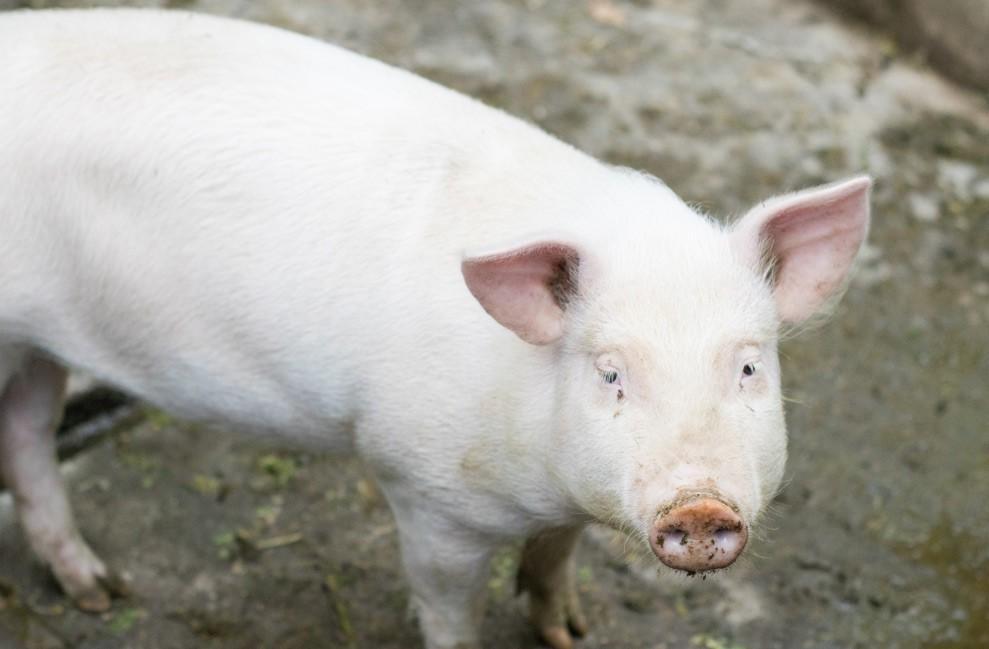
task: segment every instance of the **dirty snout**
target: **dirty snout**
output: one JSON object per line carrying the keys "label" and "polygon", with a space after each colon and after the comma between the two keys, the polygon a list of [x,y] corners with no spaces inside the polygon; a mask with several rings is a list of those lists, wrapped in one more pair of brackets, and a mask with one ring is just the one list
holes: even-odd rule
{"label": "dirty snout", "polygon": [[747,526],[735,508],[717,496],[696,494],[683,497],[667,510],[661,513],[654,522],[650,537],[650,546],[661,562],[669,567],[692,574],[724,568],[732,564],[741,553],[746,545],[748,537]]}

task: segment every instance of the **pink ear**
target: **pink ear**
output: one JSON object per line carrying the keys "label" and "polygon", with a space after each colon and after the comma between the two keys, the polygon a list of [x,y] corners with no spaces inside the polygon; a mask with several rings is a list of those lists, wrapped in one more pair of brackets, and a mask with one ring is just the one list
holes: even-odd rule
{"label": "pink ear", "polygon": [[556,242],[540,242],[496,254],[466,259],[462,264],[462,272],[469,289],[482,306],[494,319],[529,343],[542,345],[556,341],[563,333],[563,312],[568,298],[572,296],[579,255],[572,246]]}
{"label": "pink ear", "polygon": [[775,198],[752,209],[736,226],[732,235],[734,248],[749,263],[772,277],[774,284],[774,295],[780,317],[784,322],[797,323],[810,317],[841,292],[852,264],[865,238],[869,223],[869,194],[872,181],[867,177],[858,177],[846,181]]}

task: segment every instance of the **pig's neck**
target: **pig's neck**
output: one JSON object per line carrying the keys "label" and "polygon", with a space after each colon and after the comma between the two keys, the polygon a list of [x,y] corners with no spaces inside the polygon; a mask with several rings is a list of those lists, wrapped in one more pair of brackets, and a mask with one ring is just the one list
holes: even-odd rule
{"label": "pig's neck", "polygon": [[574,503],[562,478],[567,467],[559,439],[569,433],[561,429],[559,380],[560,370],[556,351],[551,347],[534,347],[526,345],[511,357],[511,372],[499,372],[495,398],[503,408],[499,416],[491,418],[486,433],[491,437],[489,464],[502,478],[496,483],[501,496],[528,519],[527,523],[535,528],[571,524],[583,517],[579,507]]}

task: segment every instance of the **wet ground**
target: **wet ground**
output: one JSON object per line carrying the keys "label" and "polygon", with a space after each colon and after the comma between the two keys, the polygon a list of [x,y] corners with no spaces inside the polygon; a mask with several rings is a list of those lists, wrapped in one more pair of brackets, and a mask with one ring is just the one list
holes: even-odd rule
{"label": "wet ground", "polygon": [[[875,176],[874,227],[867,254],[844,302],[828,325],[789,340],[783,347],[791,439],[788,482],[747,561],[705,582],[657,573],[652,561],[624,561],[625,545],[601,529],[588,532],[580,550],[580,584],[594,631],[580,646],[707,649],[888,648],[969,649],[989,646],[989,268],[989,109],[986,95],[965,94],[905,59],[888,40],[841,23],[818,4],[781,0],[442,2],[275,0],[193,0],[167,4],[267,21],[343,44],[428,76],[524,117],[600,157],[652,171],[688,199],[717,214],[734,214],[770,194],[867,171]],[[258,444],[229,433],[196,430],[154,413],[119,430],[65,465],[82,528],[97,549],[132,576],[136,594],[103,617],[71,611],[41,569],[33,565],[11,519],[9,499],[0,496],[0,644],[18,642],[25,648],[420,647],[399,569],[393,523],[356,463]],[[514,557],[509,547],[494,563],[485,632],[491,648],[535,647],[513,592]],[[80,4],[36,1],[31,6]]]}

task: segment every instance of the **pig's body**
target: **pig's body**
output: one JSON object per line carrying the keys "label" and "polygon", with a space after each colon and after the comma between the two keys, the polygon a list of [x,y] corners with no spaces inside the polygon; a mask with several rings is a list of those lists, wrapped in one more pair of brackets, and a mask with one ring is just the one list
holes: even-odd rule
{"label": "pig's body", "polygon": [[[668,564],[651,521],[687,489],[715,495],[749,524],[779,483],[785,452],[775,353],[777,312],[786,310],[756,267],[761,247],[695,214],[660,182],[601,164],[514,118],[399,70],[312,40],[265,27],[180,13],[92,11],[21,13],[0,18],[0,391],[6,383],[6,433],[0,420],[0,466],[15,489],[31,543],[71,594],[93,608],[105,607],[105,568],[77,536],[52,465],[33,441],[59,408],[62,365],[80,368],[188,418],[301,438],[335,450],[354,449],[371,464],[397,517],[405,561],[430,648],[476,643],[477,594],[490,548],[502,539],[553,529],[564,561],[582,521],[597,519],[638,531]],[[536,622],[551,643],[564,648],[569,636],[554,635],[568,616],[581,627],[575,600],[560,604],[544,591],[568,586],[557,566],[528,568]],[[743,398],[731,397],[735,381],[678,375],[673,368],[722,363],[735,375],[736,340],[758,348],[766,377]],[[592,351],[606,385],[587,399],[596,411],[572,405],[578,388],[601,377],[577,362]],[[725,435],[724,426],[755,430],[757,424],[771,433]],[[526,301],[549,285],[547,308]],[[604,426],[635,427],[629,435],[596,432]],[[533,544],[527,556],[555,555]],[[46,476],[38,488],[29,474]]]}

